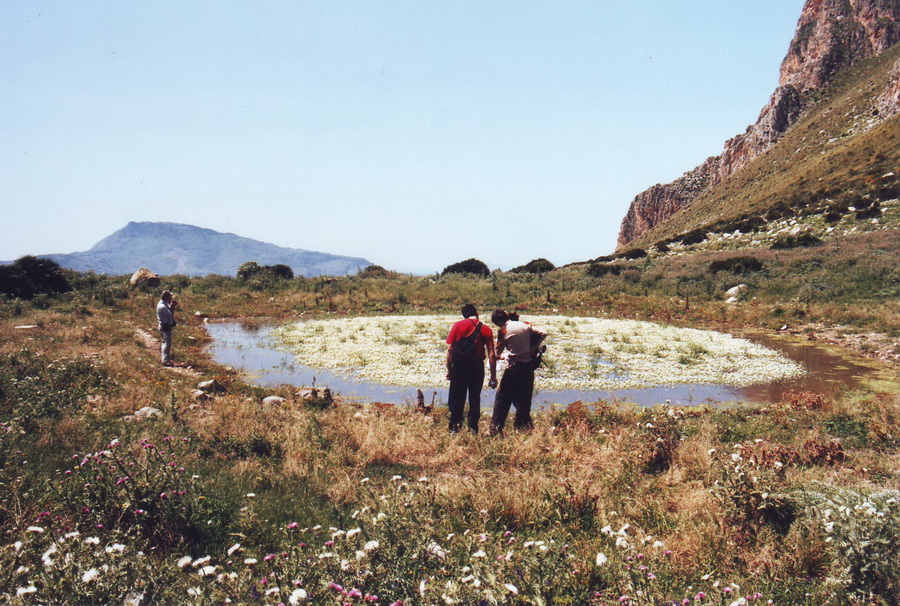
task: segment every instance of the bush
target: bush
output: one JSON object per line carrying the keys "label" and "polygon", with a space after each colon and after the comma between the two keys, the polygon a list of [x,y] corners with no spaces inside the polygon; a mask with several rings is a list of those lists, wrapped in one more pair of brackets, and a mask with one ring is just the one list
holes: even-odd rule
{"label": "bush", "polygon": [[545,258],[540,258],[531,261],[525,265],[516,267],[511,270],[512,273],[542,274],[555,270],[555,265]]}
{"label": "bush", "polygon": [[51,260],[30,256],[23,256],[10,265],[0,267],[0,293],[13,298],[18,298],[29,300],[40,294],[49,295],[57,293],[69,292],[71,288],[70,284],[57,263]]}
{"label": "bush", "polygon": [[822,244],[822,240],[808,232],[795,235],[789,235],[781,236],[772,243],[770,248],[774,250],[816,246]]}
{"label": "bush", "polygon": [[736,275],[744,275],[764,270],[764,264],[757,258],[750,256],[737,256],[729,258],[717,260],[712,262],[709,267],[710,272],[726,271]]}
{"label": "bush", "polygon": [[59,501],[63,508],[62,514],[70,516],[76,526],[98,528],[141,536],[155,545],[171,547],[196,544],[211,547],[223,543],[235,515],[218,499],[207,499],[204,485],[199,476],[190,473],[182,466],[188,439],[166,436],[159,447],[147,439],[143,439],[137,452],[130,451],[114,439],[103,452],[74,456],[75,466],[63,473],[64,479],[59,486]]}
{"label": "bush", "polygon": [[484,262],[474,258],[470,258],[470,259],[453,264],[450,265],[444,268],[441,275],[454,274],[473,274],[486,277],[490,274],[490,270]]}
{"label": "bush", "polygon": [[592,277],[597,278],[601,278],[607,275],[611,275],[618,276],[623,270],[623,266],[606,263],[596,263],[592,262],[587,269],[587,274]]}
{"label": "bush", "polygon": [[623,252],[622,255],[625,259],[632,260],[643,258],[647,256],[647,252],[642,249],[636,248]]}
{"label": "bush", "polygon": [[900,491],[890,490],[868,495],[860,494],[844,488],[833,488],[822,485],[816,489],[794,493],[791,498],[797,507],[805,509],[819,523],[827,538],[825,543],[832,551],[834,579],[852,596],[869,603],[874,595],[886,600],[886,604],[897,604],[897,597],[900,593]]}
{"label": "bush", "polygon": [[49,418],[59,418],[64,412],[76,409],[84,397],[109,388],[111,384],[107,371],[94,360],[86,357],[53,359],[25,350],[12,354],[0,355],[0,414],[5,420],[14,419],[26,429],[33,428],[41,420]]}
{"label": "bush", "polygon": [[699,244],[707,239],[707,232],[702,229],[697,229],[679,236],[678,241],[685,245]]}

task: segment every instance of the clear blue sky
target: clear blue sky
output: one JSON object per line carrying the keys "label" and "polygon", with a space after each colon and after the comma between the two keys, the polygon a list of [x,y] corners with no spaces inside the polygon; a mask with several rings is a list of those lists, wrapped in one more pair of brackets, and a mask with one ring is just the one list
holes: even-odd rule
{"label": "clear blue sky", "polygon": [[170,221],[207,227],[289,247],[365,257],[390,269],[425,274],[471,256],[504,269],[543,256],[560,265],[612,252],[622,217],[635,194],[656,183],[670,181],[721,150],[724,142],[754,121],[776,86],[779,69],[803,6],[803,0],[668,0],[576,1],[408,0],[217,2],[28,1],[4,2],[0,22],[0,260],[23,255],[83,251],[130,221]]}

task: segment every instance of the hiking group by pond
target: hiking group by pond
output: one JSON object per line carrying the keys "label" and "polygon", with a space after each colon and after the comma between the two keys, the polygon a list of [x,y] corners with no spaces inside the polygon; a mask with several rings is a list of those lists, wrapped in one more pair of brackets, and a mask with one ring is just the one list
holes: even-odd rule
{"label": "hiking group by pond", "polygon": [[[526,431],[532,427],[531,408],[535,371],[540,364],[546,333],[519,319],[517,314],[498,309],[491,314],[491,322],[497,326],[496,348],[492,329],[480,321],[476,307],[470,303],[461,308],[462,319],[453,325],[447,337],[448,350],[446,359],[447,377],[450,383],[448,396],[449,420],[449,431],[455,433],[461,431],[467,399],[469,404],[467,428],[477,435],[481,411],[481,392],[484,381],[486,359],[490,370],[489,387],[497,389],[489,432],[491,436],[502,434],[511,405],[515,407],[514,428]],[[503,360],[507,365],[497,386],[497,360]]]}

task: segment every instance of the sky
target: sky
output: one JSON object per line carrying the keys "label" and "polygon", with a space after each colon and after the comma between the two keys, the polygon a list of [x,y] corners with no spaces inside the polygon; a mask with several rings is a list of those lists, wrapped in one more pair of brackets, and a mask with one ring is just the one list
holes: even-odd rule
{"label": "sky", "polygon": [[163,221],[195,225],[288,247],[361,257],[396,271],[426,274],[472,256],[504,270],[543,256],[558,265],[612,253],[623,216],[634,196],[654,184],[669,182],[722,150],[724,142],[753,123],[778,83],[778,72],[800,15],[804,0],[703,0],[543,1],[465,0],[179,1],[129,2],[96,0],[4,2],[0,24],[0,260],[26,255],[83,251],[131,221]]}

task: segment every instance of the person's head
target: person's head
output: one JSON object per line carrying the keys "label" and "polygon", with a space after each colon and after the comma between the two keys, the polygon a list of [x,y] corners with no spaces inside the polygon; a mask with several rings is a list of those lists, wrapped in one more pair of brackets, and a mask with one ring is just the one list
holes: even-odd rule
{"label": "person's head", "polygon": [[517,312],[510,312],[507,314],[509,322],[510,321],[519,321],[519,316]]}
{"label": "person's head", "polygon": [[465,304],[461,309],[461,315],[465,318],[477,317],[477,311],[476,307],[472,304]]}
{"label": "person's head", "polygon": [[491,316],[491,322],[500,327],[505,326],[509,319],[509,317],[505,311],[501,309],[496,309]]}
{"label": "person's head", "polygon": [[167,303],[170,303],[173,298],[173,294],[169,291],[168,290],[164,290],[161,294],[161,300]]}

